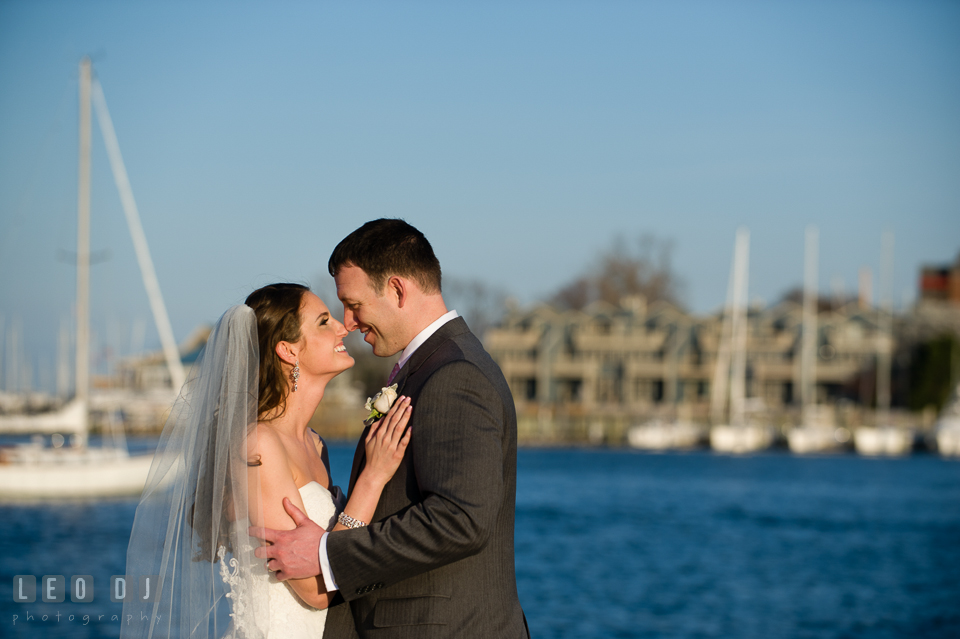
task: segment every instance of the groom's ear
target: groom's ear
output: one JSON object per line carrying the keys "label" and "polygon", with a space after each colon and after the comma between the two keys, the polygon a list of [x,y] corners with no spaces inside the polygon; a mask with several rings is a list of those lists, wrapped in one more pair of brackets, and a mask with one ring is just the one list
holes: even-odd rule
{"label": "groom's ear", "polygon": [[396,276],[391,276],[386,283],[386,288],[388,293],[396,296],[398,305],[399,308],[403,308],[409,297],[408,282],[403,278]]}

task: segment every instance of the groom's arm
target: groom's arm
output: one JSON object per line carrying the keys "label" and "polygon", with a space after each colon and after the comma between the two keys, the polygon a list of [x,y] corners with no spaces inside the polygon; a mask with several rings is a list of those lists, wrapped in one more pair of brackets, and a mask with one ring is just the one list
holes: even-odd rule
{"label": "groom's arm", "polygon": [[[286,452],[276,433],[268,427],[258,426],[256,441],[260,464],[248,472],[254,477],[259,473],[259,493],[253,492],[253,499],[259,498],[259,503],[250,503],[250,511],[256,523],[261,523],[266,526],[281,531],[291,530],[299,526],[299,522],[289,514],[285,501],[301,511],[305,510],[301,495],[296,485]],[[287,581],[301,600],[309,606],[320,609],[326,609],[330,604],[332,593],[328,593],[322,579],[316,576],[309,575],[301,579],[291,579]],[[262,511],[263,521],[259,521],[257,515]]]}
{"label": "groom's arm", "polygon": [[422,500],[394,515],[361,529],[330,533],[325,540],[329,563],[341,593],[346,600],[354,599],[373,589],[389,585],[478,553],[486,544],[502,507],[503,477],[502,442],[504,425],[501,398],[492,385],[475,365],[465,361],[455,361],[435,371],[423,388],[417,400],[415,432],[410,445],[416,477]]}

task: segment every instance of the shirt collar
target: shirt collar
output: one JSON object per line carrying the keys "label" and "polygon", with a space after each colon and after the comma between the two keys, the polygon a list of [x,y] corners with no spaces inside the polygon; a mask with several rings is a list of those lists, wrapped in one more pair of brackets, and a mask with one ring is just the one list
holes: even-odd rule
{"label": "shirt collar", "polygon": [[456,310],[451,310],[440,317],[416,335],[402,352],[398,364],[398,371],[402,368],[418,348],[438,330],[445,324],[459,316]]}

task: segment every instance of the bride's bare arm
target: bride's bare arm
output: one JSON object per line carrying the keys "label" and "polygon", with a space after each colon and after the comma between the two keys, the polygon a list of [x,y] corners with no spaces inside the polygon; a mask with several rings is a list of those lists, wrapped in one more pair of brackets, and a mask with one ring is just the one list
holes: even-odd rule
{"label": "bride's bare arm", "polygon": [[[411,414],[410,398],[399,398],[388,414],[371,427],[365,441],[366,465],[357,482],[344,511],[354,518],[368,523],[372,517],[383,488],[398,468],[410,439],[410,430],[406,428]],[[260,465],[251,467],[251,479],[258,473],[260,484],[259,496],[262,500],[263,521],[253,524],[276,530],[292,530],[297,526],[281,504],[286,496],[301,512],[306,511],[285,451],[280,440],[270,428],[258,427],[257,432],[255,457],[259,457]],[[286,581],[305,604],[320,609],[327,609],[334,594],[326,592],[322,575],[301,579],[290,579]],[[251,490],[250,513],[257,513],[256,498]],[[322,441],[318,441],[318,451],[323,459],[326,455]],[[334,530],[346,528],[338,523]],[[324,464],[329,472],[329,464],[324,459]]]}
{"label": "bride's bare arm", "polygon": [[[303,501],[294,479],[293,471],[289,464],[287,454],[277,436],[269,428],[259,427],[257,434],[257,448],[261,465],[252,468],[259,476],[262,503],[263,521],[253,524],[279,530],[291,530],[296,527],[295,523],[282,507],[283,498],[287,497],[299,509],[305,513]],[[333,593],[327,593],[321,576],[302,579],[291,579],[286,581],[304,603],[315,608],[324,609],[328,607]],[[251,513],[258,513],[255,504],[251,501]]]}
{"label": "bride's bare arm", "polygon": [[[407,428],[412,410],[409,397],[399,397],[385,416],[372,425],[365,439],[366,464],[350,494],[343,512],[352,518],[368,524],[372,519],[383,488],[395,473],[403,457],[411,436],[411,430]],[[344,530],[348,528],[338,522],[332,530]]]}

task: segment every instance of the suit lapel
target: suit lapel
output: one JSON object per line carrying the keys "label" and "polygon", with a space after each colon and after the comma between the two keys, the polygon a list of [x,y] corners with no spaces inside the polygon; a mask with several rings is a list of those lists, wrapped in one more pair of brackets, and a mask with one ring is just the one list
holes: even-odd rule
{"label": "suit lapel", "polygon": [[[401,369],[393,381],[397,384],[397,390],[398,396],[404,394],[404,387],[408,379],[416,373],[436,350],[446,341],[455,336],[469,331],[465,322],[460,316],[443,325],[420,346]],[[352,494],[356,482],[365,465],[365,439],[370,427],[366,427],[362,432],[355,453],[351,474],[348,494]]]}
{"label": "suit lapel", "polygon": [[348,495],[352,494],[357,479],[365,464],[365,440],[370,427],[366,426],[363,430],[359,439],[354,455],[348,490]]}
{"label": "suit lapel", "polygon": [[402,394],[401,390],[406,380],[413,376],[440,347],[445,342],[453,337],[469,331],[468,327],[462,317],[457,317],[443,325],[420,346],[399,372],[395,381],[398,381],[398,394]]}

